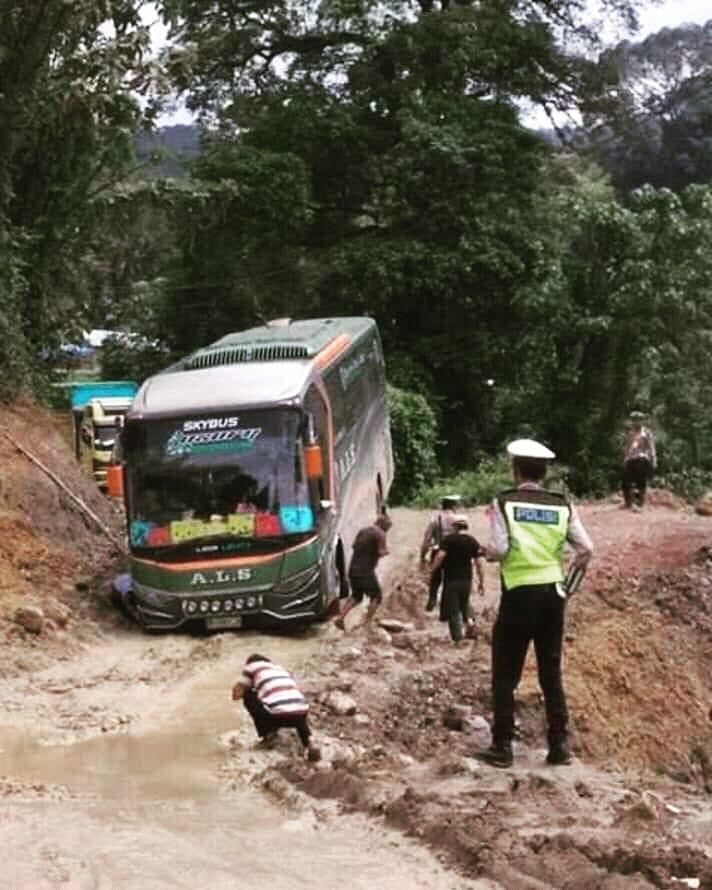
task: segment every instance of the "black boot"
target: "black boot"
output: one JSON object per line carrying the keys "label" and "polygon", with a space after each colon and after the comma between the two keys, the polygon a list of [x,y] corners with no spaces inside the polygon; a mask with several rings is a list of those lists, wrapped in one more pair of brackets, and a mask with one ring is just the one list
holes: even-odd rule
{"label": "black boot", "polygon": [[571,756],[566,739],[551,741],[547,756],[546,763],[553,766],[560,765],[569,765],[571,762]]}
{"label": "black boot", "polygon": [[477,757],[482,760],[491,765],[498,768],[508,768],[512,766],[513,762],[513,756],[511,743],[493,743],[489,748],[478,753]]}
{"label": "black boot", "polygon": [[430,594],[425,608],[426,612],[432,612],[436,607],[437,603],[437,599],[436,595]]}

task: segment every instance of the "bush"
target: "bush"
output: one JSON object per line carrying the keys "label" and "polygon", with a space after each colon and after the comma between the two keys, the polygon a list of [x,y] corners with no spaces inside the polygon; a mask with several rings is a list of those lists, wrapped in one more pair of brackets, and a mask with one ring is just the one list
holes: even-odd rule
{"label": "bush", "polygon": [[417,392],[388,385],[387,393],[395,467],[395,477],[390,493],[390,500],[394,503],[409,503],[422,488],[432,482],[439,470],[435,450],[437,439],[437,425],[435,415],[427,400]]}
{"label": "bush", "polygon": [[463,506],[472,506],[489,502],[500,491],[512,486],[511,465],[505,456],[495,458],[485,457],[480,460],[475,469],[462,471],[448,477],[439,479],[431,484],[423,487],[418,491],[412,501],[413,506],[426,507],[436,506],[445,494],[460,494]]}
{"label": "bush", "polygon": [[161,344],[139,337],[112,337],[105,339],[101,352],[101,375],[103,380],[134,380],[140,384],[148,377],[166,367],[168,363],[168,352]]}

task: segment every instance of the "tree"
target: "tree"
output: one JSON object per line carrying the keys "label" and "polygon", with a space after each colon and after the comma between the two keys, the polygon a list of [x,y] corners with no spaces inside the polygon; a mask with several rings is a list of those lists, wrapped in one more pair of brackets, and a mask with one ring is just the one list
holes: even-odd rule
{"label": "tree", "polygon": [[[13,318],[11,353],[30,368],[41,348],[55,343],[74,326],[82,323],[83,278],[81,270],[85,243],[92,224],[91,201],[132,168],[133,134],[145,118],[136,96],[150,90],[151,66],[144,60],[149,36],[139,17],[139,4],[125,0],[78,0],[72,3],[54,0],[21,4],[0,0],[0,255],[0,266],[10,270],[10,287],[1,294],[3,313]],[[26,381],[20,380],[7,391],[9,395]]]}
{"label": "tree", "polygon": [[[179,46],[168,51],[167,65],[178,88],[214,127],[207,159],[195,167],[195,174],[209,181],[218,211],[198,236],[189,224],[189,243],[168,318],[193,319],[172,337],[180,343],[259,320],[260,316],[290,306],[290,314],[370,314],[377,318],[398,384],[422,383],[442,420],[446,458],[458,462],[476,449],[491,448],[500,438],[486,381],[494,376],[505,384],[512,375],[509,347],[524,298],[546,268],[536,227],[542,165],[549,149],[521,125],[514,99],[524,97],[550,108],[600,101],[593,64],[564,52],[556,36],[574,30],[582,39],[589,35],[576,19],[577,2],[397,3],[387,6],[361,0],[300,4],[167,0],[160,5]],[[234,191],[280,159],[300,179],[301,189],[285,188],[281,201],[283,218],[270,230],[264,226],[258,205],[255,222],[215,193],[221,182]],[[627,3],[605,4],[620,14],[630,10]],[[417,374],[416,380],[403,380],[406,367]]]}
{"label": "tree", "polygon": [[618,83],[617,98],[608,116],[596,122],[587,118],[585,141],[590,142],[595,155],[610,172],[619,188],[627,191],[646,184],[679,190],[692,183],[706,183],[712,176],[712,141],[709,134],[712,123],[712,20],[705,25],[686,25],[673,29],[665,29],[638,43],[624,42],[601,54],[599,68]]}

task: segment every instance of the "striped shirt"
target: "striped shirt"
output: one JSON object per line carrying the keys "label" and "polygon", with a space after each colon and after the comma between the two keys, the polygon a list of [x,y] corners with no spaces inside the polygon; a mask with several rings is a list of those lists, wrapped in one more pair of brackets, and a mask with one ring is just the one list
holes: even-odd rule
{"label": "striped shirt", "polygon": [[253,661],[244,665],[243,672],[243,678],[246,685],[251,689],[255,691],[260,702],[268,712],[276,716],[288,716],[306,714],[309,709],[309,705],[297,686],[290,673],[279,665],[270,661]]}

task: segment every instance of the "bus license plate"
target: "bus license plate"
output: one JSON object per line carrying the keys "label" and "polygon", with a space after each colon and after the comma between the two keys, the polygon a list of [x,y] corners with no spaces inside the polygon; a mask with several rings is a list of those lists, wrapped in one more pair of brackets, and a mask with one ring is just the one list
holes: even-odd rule
{"label": "bus license plate", "polygon": [[234,616],[206,617],[206,628],[210,630],[215,629],[219,629],[240,628],[242,625],[242,615],[232,615]]}

